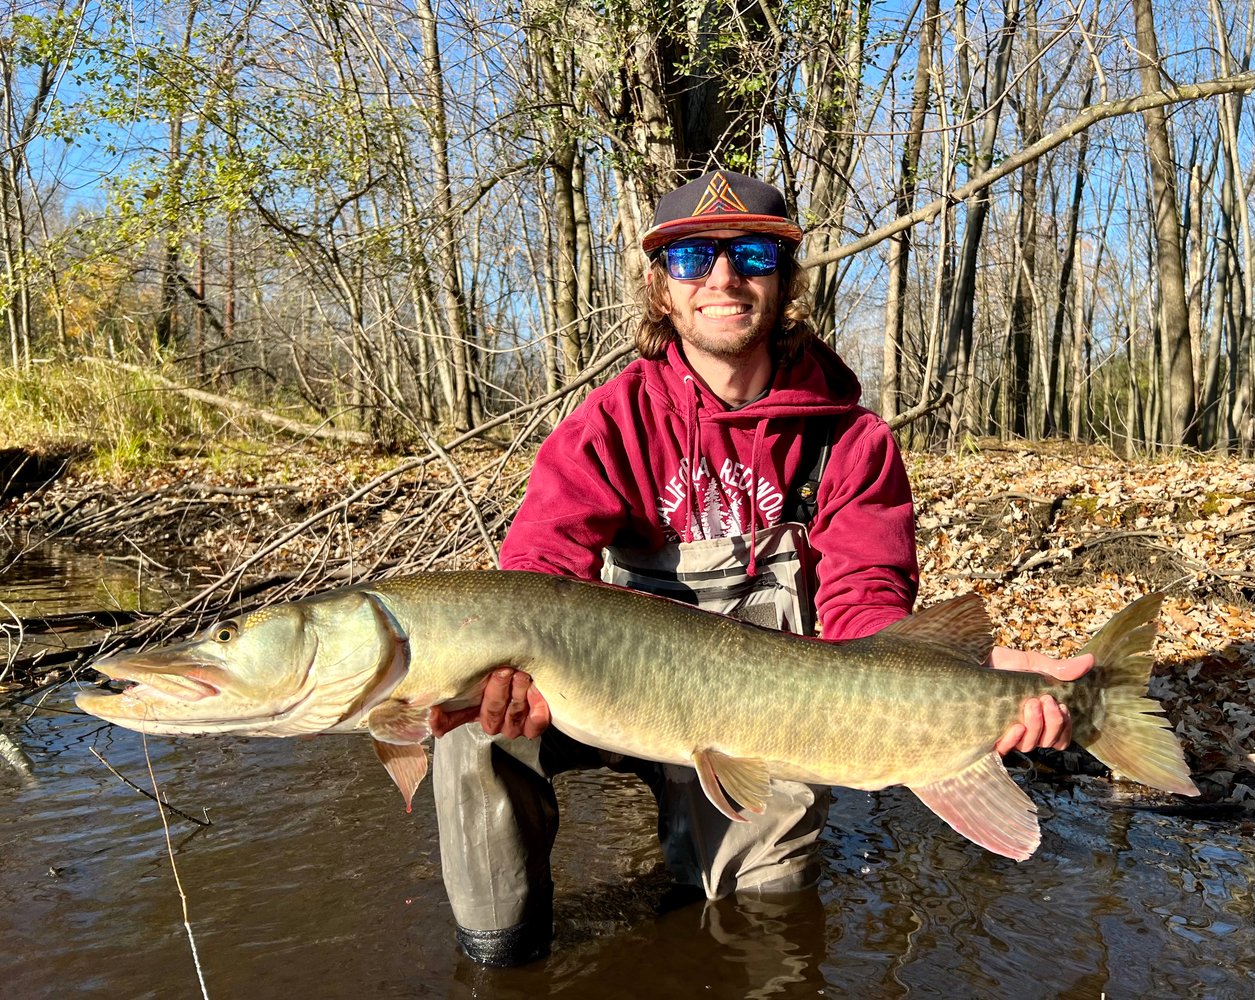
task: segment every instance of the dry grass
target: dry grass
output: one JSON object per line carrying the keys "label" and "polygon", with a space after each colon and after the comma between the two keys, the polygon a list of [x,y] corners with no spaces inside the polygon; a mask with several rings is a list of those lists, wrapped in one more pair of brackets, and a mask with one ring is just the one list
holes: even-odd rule
{"label": "dry grass", "polygon": [[32,365],[29,369],[0,368],[0,448],[19,448],[42,453],[72,452],[89,455],[89,470],[109,481],[119,482],[137,470],[168,458],[184,441],[212,439],[220,434],[222,421],[218,414],[165,389],[143,374],[122,371],[98,362],[80,361]]}

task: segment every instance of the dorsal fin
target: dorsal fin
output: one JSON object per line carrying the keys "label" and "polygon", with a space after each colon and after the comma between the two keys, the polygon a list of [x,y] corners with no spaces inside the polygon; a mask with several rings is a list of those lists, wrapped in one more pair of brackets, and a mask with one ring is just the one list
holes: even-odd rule
{"label": "dorsal fin", "polygon": [[898,621],[882,630],[883,635],[893,635],[927,642],[961,654],[975,665],[983,663],[988,657],[993,644],[990,622],[983,599],[978,594],[970,593],[937,604]]}

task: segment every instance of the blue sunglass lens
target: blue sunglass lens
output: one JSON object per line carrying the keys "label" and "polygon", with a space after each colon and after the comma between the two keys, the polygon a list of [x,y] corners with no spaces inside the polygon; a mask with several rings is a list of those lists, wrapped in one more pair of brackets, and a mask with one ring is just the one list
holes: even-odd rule
{"label": "blue sunglass lens", "polygon": [[703,277],[711,270],[717,251],[713,241],[700,241],[702,242],[677,244],[668,247],[666,251],[668,271],[672,277],[678,280],[690,280]]}
{"label": "blue sunglass lens", "polygon": [[746,240],[732,243],[729,248],[731,262],[738,273],[746,277],[765,276],[775,272],[777,265],[777,244],[767,240]]}

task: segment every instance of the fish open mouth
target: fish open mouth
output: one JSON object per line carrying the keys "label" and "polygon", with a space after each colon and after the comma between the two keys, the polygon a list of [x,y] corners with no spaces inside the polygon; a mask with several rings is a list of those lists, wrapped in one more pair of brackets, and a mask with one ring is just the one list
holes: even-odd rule
{"label": "fish open mouth", "polygon": [[118,697],[145,701],[159,699],[193,702],[220,695],[221,688],[202,677],[192,676],[187,673],[176,673],[138,668],[132,664],[126,672],[112,670],[106,661],[96,666],[97,671],[108,678],[110,683],[98,693],[104,697]]}
{"label": "fish open mouth", "polygon": [[79,691],[74,703],[87,714],[148,733],[168,735],[190,735],[231,732],[260,735],[288,735],[284,727],[299,713],[312,692],[307,690],[269,696],[249,694],[249,688],[220,663],[209,657],[191,657],[184,651],[176,657],[122,655],[101,660],[94,665],[104,683]]}
{"label": "fish open mouth", "polygon": [[79,709],[98,718],[149,733],[168,735],[187,735],[247,731],[270,716],[262,714],[233,715],[233,705],[221,698],[223,692],[206,680],[172,674],[156,674],[133,677],[110,676],[107,684],[79,691],[74,700]]}

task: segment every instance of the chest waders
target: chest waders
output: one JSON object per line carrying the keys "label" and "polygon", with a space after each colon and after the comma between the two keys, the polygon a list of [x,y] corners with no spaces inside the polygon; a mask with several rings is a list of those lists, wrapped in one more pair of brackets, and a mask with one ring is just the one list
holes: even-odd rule
{"label": "chest waders", "polygon": [[[657,799],[659,843],[666,863],[678,883],[700,888],[710,900],[741,892],[763,894],[793,891],[815,884],[819,876],[818,844],[831,800],[831,788],[773,779],[763,815],[745,814],[749,822],[735,824],[720,813],[703,794],[694,769],[642,760],[589,747],[550,727],[539,740],[487,737],[476,723],[460,727],[437,741],[433,761],[433,787],[439,827],[442,874],[456,922],[458,943],[470,958],[485,965],[513,966],[547,955],[552,937],[553,899],[550,854],[558,829],[558,807],[550,779],[565,770],[605,768],[641,777]],[[827,432],[803,454],[804,477],[790,491],[784,513],[795,519],[756,532],[756,575],[748,575],[751,541],[748,535],[677,543],[652,553],[606,549],[602,580],[680,600],[759,624],[800,634],[815,634],[815,568],[805,529],[814,514],[816,489],[828,451]]]}

